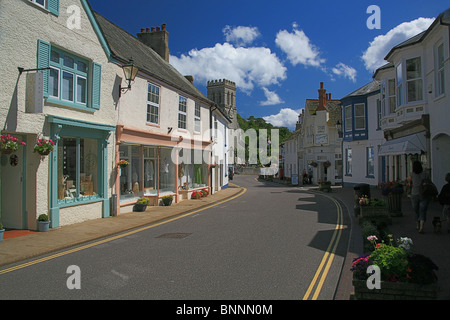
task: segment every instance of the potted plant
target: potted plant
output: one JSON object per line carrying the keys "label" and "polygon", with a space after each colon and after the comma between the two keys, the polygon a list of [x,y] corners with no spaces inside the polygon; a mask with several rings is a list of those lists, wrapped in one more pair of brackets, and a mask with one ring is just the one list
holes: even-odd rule
{"label": "potted plant", "polygon": [[173,196],[171,195],[166,195],[161,198],[164,205],[165,206],[169,206],[171,205],[173,200]]}
{"label": "potted plant", "polygon": [[331,190],[331,182],[326,180],[327,179],[319,179],[319,191],[322,191],[327,190],[325,191],[330,192]]}
{"label": "potted plant", "polygon": [[383,196],[387,197],[389,213],[393,216],[402,216],[402,196],[404,192],[403,185],[395,180],[391,182],[383,182],[379,184]]}
{"label": "potted plant", "polygon": [[5,229],[4,228],[2,222],[0,222],[0,242],[3,241],[3,237]]}
{"label": "potted plant", "polygon": [[133,211],[138,212],[144,212],[149,204],[149,199],[146,197],[142,197],[138,199],[133,207]]}
{"label": "potted plant", "polygon": [[191,198],[194,199],[198,199],[202,198],[202,193],[199,191],[193,191],[191,195]]}
{"label": "potted plant", "polygon": [[34,152],[36,152],[40,154],[41,155],[47,155],[52,151],[54,150],[54,143],[51,139],[45,140],[47,139],[37,139],[37,141],[34,147]]}
{"label": "potted plant", "polygon": [[364,219],[377,219],[385,221],[387,223],[391,223],[391,220],[386,203],[383,199],[371,199],[364,195],[359,198],[360,222]]}
{"label": "potted plant", "polygon": [[[355,298],[363,300],[366,299],[386,299],[390,300],[407,299],[436,299],[438,290],[437,279],[434,271],[439,269],[429,258],[411,251],[412,240],[406,237],[398,239],[396,245],[391,234],[388,243],[379,242],[376,236],[371,235],[366,238],[373,244],[373,251],[353,260],[351,270],[353,273],[353,285],[355,289]],[[368,267],[373,265],[379,267],[379,286],[371,289],[368,285],[369,277],[375,276],[375,271],[370,274],[367,273]]]}
{"label": "potted plant", "polygon": [[40,214],[38,217],[38,230],[41,232],[48,232],[49,230],[49,222],[50,224],[49,216],[46,214]]}
{"label": "potted plant", "polygon": [[3,134],[0,138],[0,152],[4,154],[9,154],[17,150],[18,150],[19,146],[21,145],[25,146],[27,144],[24,142],[19,142],[19,139],[12,136],[13,135],[7,134]]}
{"label": "potted plant", "polygon": [[125,160],[121,160],[116,164],[122,168],[124,168],[128,166],[129,164],[129,162]]}

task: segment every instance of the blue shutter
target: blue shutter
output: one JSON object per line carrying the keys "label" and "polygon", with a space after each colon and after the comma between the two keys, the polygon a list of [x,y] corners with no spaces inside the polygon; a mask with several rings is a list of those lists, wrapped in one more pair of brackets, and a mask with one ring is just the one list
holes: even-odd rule
{"label": "blue shutter", "polygon": [[101,84],[101,65],[97,63],[93,63],[92,72],[92,96],[91,107],[95,109],[100,109]]}
{"label": "blue shutter", "polygon": [[57,16],[59,16],[59,4],[60,0],[48,0],[47,8],[49,11]]}
{"label": "blue shutter", "polygon": [[[40,68],[47,68],[49,67],[50,59],[51,45],[48,43],[41,40],[38,40],[37,55],[37,67]],[[48,88],[49,74],[49,70],[43,70],[45,71],[40,71],[44,73],[44,81],[43,85],[44,97],[48,97],[49,95]]]}

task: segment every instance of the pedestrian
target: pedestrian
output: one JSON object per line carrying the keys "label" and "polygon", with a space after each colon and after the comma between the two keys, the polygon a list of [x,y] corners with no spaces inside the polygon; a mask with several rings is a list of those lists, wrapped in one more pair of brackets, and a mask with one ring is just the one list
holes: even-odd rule
{"label": "pedestrian", "polygon": [[408,178],[412,185],[411,192],[411,200],[413,209],[415,214],[416,226],[420,233],[424,233],[424,226],[426,219],[426,215],[429,203],[430,203],[432,198],[428,196],[420,194],[420,187],[423,179],[430,179],[428,172],[424,171],[421,163],[417,160],[413,162],[412,172]]}
{"label": "pedestrian", "polygon": [[312,168],[309,168],[308,171],[309,184],[312,184],[313,173]]}
{"label": "pedestrian", "polygon": [[450,234],[450,173],[447,173],[445,177],[446,184],[442,187],[441,191],[438,196],[438,200],[441,205],[443,205],[443,218],[447,220],[448,227],[448,231]]}

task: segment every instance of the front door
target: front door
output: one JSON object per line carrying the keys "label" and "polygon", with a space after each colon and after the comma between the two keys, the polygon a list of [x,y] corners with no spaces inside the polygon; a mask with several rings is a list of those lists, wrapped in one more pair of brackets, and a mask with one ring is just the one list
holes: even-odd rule
{"label": "front door", "polygon": [[2,153],[0,161],[1,169],[1,219],[5,228],[18,229],[27,229],[27,220],[24,216],[23,203],[23,179],[24,181],[23,173],[25,156],[24,158],[25,149],[21,146],[17,151],[12,154],[6,155]]}

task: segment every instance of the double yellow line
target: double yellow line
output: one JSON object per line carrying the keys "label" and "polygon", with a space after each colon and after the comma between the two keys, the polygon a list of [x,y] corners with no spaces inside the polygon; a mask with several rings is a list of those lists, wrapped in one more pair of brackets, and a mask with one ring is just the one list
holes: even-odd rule
{"label": "double yellow line", "polygon": [[161,225],[183,218],[216,206],[234,199],[246,193],[247,189],[243,187],[241,187],[242,190],[237,194],[228,198],[200,208],[193,211],[189,211],[188,213],[181,214],[172,218],[155,223],[124,233],[101,240],[68,250],[63,251],[49,256],[38,259],[2,270],[0,270],[0,275],[4,274],[27,267],[59,257],[86,249],[121,238]]}
{"label": "double yellow line", "polygon": [[[327,249],[315,274],[302,300],[317,300],[334,259],[336,250],[342,233],[343,225],[343,213],[342,208],[338,201],[331,197],[323,195],[333,201],[337,208],[338,215],[337,216],[337,221],[332,238]],[[314,293],[310,299],[310,297],[315,287]]]}

